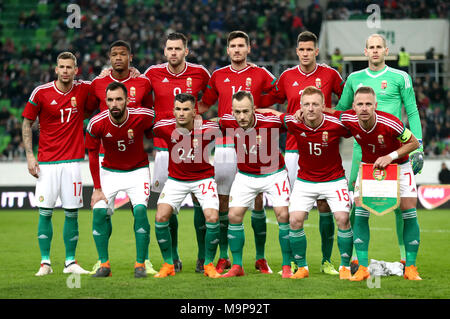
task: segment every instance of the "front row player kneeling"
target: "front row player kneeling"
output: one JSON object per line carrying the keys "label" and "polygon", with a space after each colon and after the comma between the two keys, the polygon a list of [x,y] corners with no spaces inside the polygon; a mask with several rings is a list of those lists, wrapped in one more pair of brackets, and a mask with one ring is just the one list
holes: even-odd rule
{"label": "front row player kneeling", "polygon": [[272,199],[273,207],[279,226],[279,242],[281,247],[282,261],[282,278],[288,278],[292,275],[290,262],[289,229],[289,219],[288,208],[290,193],[290,187],[283,157],[278,148],[278,134],[282,124],[279,118],[269,114],[255,114],[255,108],[252,93],[244,91],[239,91],[232,96],[232,116],[225,114],[220,121],[221,131],[233,138],[237,156],[238,170],[230,191],[228,236],[229,244],[233,259],[233,264],[231,268],[223,277],[244,276],[244,270],[242,261],[244,241],[245,243],[243,220],[245,212],[255,199],[257,195],[264,192]]}
{"label": "front row player kneeling", "polygon": [[[110,220],[114,207],[114,200],[119,191],[125,191],[130,199],[133,209],[136,249],[135,278],[146,277],[145,259],[148,254],[148,248],[150,240],[150,226],[147,215],[147,207],[149,196],[150,177],[148,156],[144,149],[143,140],[146,131],[153,127],[154,117],[153,110],[142,108],[128,108],[127,89],[121,82],[111,82],[106,89],[106,101],[108,109],[93,117],[88,124],[86,138],[86,147],[89,151],[89,164],[94,186],[91,202],[93,209],[93,235],[101,266],[92,277],[106,277],[111,276],[111,269],[108,251],[109,240],[112,229]],[[104,145],[105,153],[101,169],[99,169],[99,153],[100,144]]]}
{"label": "front row player kneeling", "polygon": [[325,106],[324,96],[321,90],[311,86],[304,89],[300,102],[300,108],[303,113],[303,123],[296,120],[293,116],[269,109],[258,110],[262,112],[270,112],[278,116],[286,129],[295,137],[299,152],[299,166],[302,167],[298,171],[291,196],[289,208],[289,220],[290,224],[289,237],[290,245],[295,262],[299,267],[295,274],[289,278],[298,279],[309,277],[309,271],[306,256],[307,240],[303,225],[311,209],[319,196],[324,196],[333,213],[338,227],[338,243],[341,259],[339,270],[340,279],[350,279],[350,260],[353,246],[352,241],[353,235],[349,220],[349,214],[350,206],[347,183],[339,150],[340,137],[351,137],[350,133],[337,118],[323,113]]}
{"label": "front row player kneeling", "polygon": [[200,128],[194,128],[194,118],[196,114],[194,96],[186,93],[176,94],[173,112],[175,118],[157,121],[152,130],[153,136],[162,138],[168,144],[169,156],[168,179],[158,199],[155,226],[156,237],[165,263],[160,270],[154,277],[159,278],[175,275],[175,271],[172,253],[172,240],[169,225],[169,220],[174,211],[178,212],[183,201],[188,194],[194,194],[203,211],[206,223],[205,246],[204,275],[213,278],[219,278],[220,276],[213,263],[219,241],[219,201],[217,191],[217,186],[214,180],[214,168],[209,162],[208,146],[220,133],[217,123],[204,121]]}
{"label": "front row player kneeling", "polygon": [[[417,189],[413,171],[407,155],[417,149],[420,145],[417,139],[404,125],[401,121],[391,114],[376,110],[377,106],[375,91],[370,87],[361,87],[355,91],[353,106],[353,110],[346,111],[340,115],[341,122],[350,130],[355,139],[362,148],[362,163],[374,163],[374,168],[383,169],[388,165],[392,163],[398,164],[400,168],[400,207],[404,223],[403,234],[406,253],[406,261],[404,278],[410,280],[421,280],[415,264],[420,241],[420,231],[416,213],[417,197]],[[368,262],[368,252],[370,235],[369,224],[369,212],[363,208],[360,197],[359,180],[360,176],[358,175],[355,188],[355,201],[354,242],[359,264],[358,271],[349,279],[353,281],[360,281],[369,277]]]}

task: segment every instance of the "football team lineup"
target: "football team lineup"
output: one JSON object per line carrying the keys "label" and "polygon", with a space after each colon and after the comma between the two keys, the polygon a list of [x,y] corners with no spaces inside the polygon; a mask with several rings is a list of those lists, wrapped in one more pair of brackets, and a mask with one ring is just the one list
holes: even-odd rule
{"label": "football team lineup", "polygon": [[[168,34],[163,51],[168,63],[149,67],[142,76],[130,67],[132,53],[128,42],[120,40],[111,44],[108,53],[112,68],[91,82],[74,80],[77,69],[77,59],[71,52],[62,52],[57,56],[55,71],[58,80],[35,87],[24,110],[23,134],[29,173],[35,177],[39,212],[37,235],[42,263],[36,276],[45,276],[53,273],[50,250],[53,235],[52,216],[56,201],[60,197],[65,216],[63,234],[66,255],[63,273],[90,274],[94,277],[110,277],[112,273],[109,244],[112,234],[112,217],[114,213],[114,199],[120,190],[126,192],[132,204],[136,250],[134,274],[137,279],[145,277],[166,278],[182,271],[183,266],[178,250],[178,212],[185,197],[191,195],[194,203],[194,224],[197,249],[196,272],[211,278],[244,277],[244,219],[247,209],[251,210],[251,223],[255,244],[255,268],[262,274],[273,273],[266,259],[267,217],[262,201],[262,193],[270,197],[277,224],[282,279],[304,279],[310,274],[306,257],[307,239],[304,227],[310,211],[317,205],[322,257],[320,271],[343,280],[361,281],[369,279],[369,209],[364,201],[366,197],[376,197],[358,186],[368,182],[359,174],[360,163],[371,163],[375,172],[383,172],[390,165],[397,165],[396,190],[395,222],[400,261],[404,268],[404,279],[421,280],[415,264],[421,237],[417,216],[417,189],[414,176],[422,171],[423,163],[422,132],[411,77],[405,72],[386,66],[385,60],[388,50],[384,36],[375,33],[367,38],[364,53],[368,58],[368,68],[350,74],[345,81],[335,69],[316,62],[319,41],[313,33],[306,31],[298,34],[296,52],[300,65],[284,71],[277,80],[267,69],[247,63],[251,40],[244,31],[233,31],[227,37],[227,50],[231,65],[216,70],[211,74],[202,66],[187,62],[187,38],[181,33]],[[77,263],[75,256],[78,239],[78,210],[83,206],[82,183],[79,165],[88,149],[89,165],[94,187],[90,203],[92,208],[92,232],[98,259],[91,272],[84,269]],[[150,229],[147,208],[150,191],[159,194],[155,219],[155,237],[164,262],[158,272],[154,268],[149,255]],[[346,179],[339,150],[340,138],[351,138],[355,140],[350,179]],[[154,170],[150,175],[148,156],[144,148],[145,138],[152,139],[156,152]],[[33,154],[31,125],[39,118],[40,134],[37,158]],[[331,261],[336,229],[340,263],[336,268]],[[279,132],[287,132],[286,151],[283,156],[278,147]],[[218,118],[210,120],[201,117],[216,103],[218,107]],[[401,121],[402,104],[408,112],[409,129]],[[214,162],[210,165],[208,145],[213,142],[215,146]],[[277,111],[274,106],[287,103],[286,112]],[[90,118],[85,136],[82,129],[84,118]],[[331,103],[333,94],[340,98],[335,108]],[[52,130],[57,123],[61,130]]]}

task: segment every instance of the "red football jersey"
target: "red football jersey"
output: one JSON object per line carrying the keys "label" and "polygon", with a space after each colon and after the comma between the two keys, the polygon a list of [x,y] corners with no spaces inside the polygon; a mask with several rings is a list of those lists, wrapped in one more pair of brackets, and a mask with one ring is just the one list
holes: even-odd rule
{"label": "red football jersey", "polygon": [[221,136],[221,132],[217,123],[204,120],[202,126],[198,129],[188,132],[185,130],[177,128],[175,118],[165,120],[161,120],[155,123],[153,130],[153,135],[162,138],[168,146],[169,156],[168,177],[182,181],[194,181],[214,177],[214,168],[209,161],[209,153],[208,144],[212,142],[216,137]]}
{"label": "red football jersey", "polygon": [[285,168],[284,158],[279,149],[279,136],[280,132],[285,130],[281,121],[278,117],[268,113],[263,114],[257,113],[254,116],[255,120],[253,128],[245,130],[240,128],[234,116],[226,114],[222,117],[219,123],[223,133],[234,140],[234,145],[237,156],[237,167],[240,172],[249,175],[258,176],[275,173]]}
{"label": "red football jersey", "polygon": [[[355,110],[349,110],[342,113],[340,117],[341,122],[349,129],[357,142],[361,146],[362,154],[362,162],[367,163],[374,163],[378,157],[385,156],[401,147],[401,143],[398,137],[402,135],[405,129],[404,124],[395,116],[385,112],[376,110],[375,113],[376,119],[374,127],[368,131],[362,128],[359,123]],[[409,156],[406,155],[393,161],[392,163],[400,164],[408,161]]]}
{"label": "red football jersey", "polygon": [[[144,74],[152,83],[154,95],[154,110],[158,113],[163,112],[172,111],[174,106],[174,98],[177,94],[184,93],[193,94],[197,100],[199,93],[204,91],[210,78],[210,75],[206,68],[197,64],[187,62],[184,70],[177,74],[173,73],[169,70],[168,63],[161,64],[152,66],[147,69]],[[167,145],[163,139],[158,138],[154,138],[154,146],[158,149],[167,150]]]}
{"label": "red football jersey", "polygon": [[[249,66],[239,71],[234,70],[230,64],[213,72],[212,75],[202,99],[204,103],[211,106],[218,101],[218,116],[222,117],[226,114],[232,114],[232,98],[233,94],[239,91],[244,91],[251,92],[254,100],[255,107],[265,107],[273,104],[273,102],[264,104],[262,97],[263,94],[272,91],[275,87],[276,77],[263,67],[255,67]],[[217,144],[231,144],[232,140],[217,140]]]}
{"label": "red football jersey", "polygon": [[[275,90],[271,91],[270,95],[273,95],[277,103],[283,104],[287,99],[287,113],[294,114],[300,107],[300,98],[304,89],[309,86],[313,86],[321,90],[324,94],[326,107],[331,108],[332,93],[334,93],[340,98],[344,86],[344,82],[339,72],[325,64],[316,64],[316,68],[311,72],[306,74],[301,70],[299,65],[288,69],[282,73],[277,81]],[[286,143],[286,150],[298,150],[294,137],[288,133]]]}
{"label": "red football jersey", "polygon": [[90,86],[90,82],[78,81],[74,81],[71,89],[65,93],[61,92],[56,86],[56,80],[39,86],[34,89],[26,105],[22,114],[24,117],[33,121],[39,116],[39,123],[40,131],[38,153],[38,162],[52,162],[79,161],[83,160],[85,155],[83,127],[84,114],[86,107]]}
{"label": "red football jersey", "polygon": [[202,98],[203,102],[208,105],[214,105],[218,100],[218,116],[221,117],[226,114],[232,114],[232,98],[233,94],[239,91],[247,91],[252,93],[255,106],[258,107],[268,106],[261,104],[261,96],[265,93],[270,92],[275,86],[276,79],[268,70],[263,67],[255,67],[249,66],[239,71],[234,70],[230,64],[213,72],[205,92]]}
{"label": "red football jersey", "polygon": [[288,131],[296,140],[299,152],[299,168],[297,176],[301,180],[316,182],[327,182],[345,177],[345,172],[342,165],[342,160],[339,151],[339,147],[340,137],[351,137],[350,131],[335,117],[324,114],[322,123],[317,128],[312,128],[303,123],[296,121],[292,115],[284,114],[280,117]]}
{"label": "red football jersey", "polygon": [[127,89],[129,101],[128,107],[143,107],[152,108],[153,104],[152,89],[151,81],[142,75],[133,79],[130,75],[126,78],[121,80],[114,78],[111,74],[102,78],[96,77],[91,84],[91,96],[89,100],[90,108],[92,109],[100,108],[101,112],[108,109],[106,102],[106,89],[109,84],[115,81],[124,84]]}
{"label": "red football jersey", "polygon": [[154,111],[147,108],[128,108],[128,115],[126,119],[122,124],[118,125],[113,122],[110,117],[109,110],[106,110],[93,117],[89,122],[86,135],[86,148],[89,150],[95,150],[99,148],[100,142],[103,144],[105,152],[102,167],[106,169],[122,171],[128,171],[147,166],[149,165],[148,156],[144,149],[143,142],[145,131],[151,129],[154,122]]}

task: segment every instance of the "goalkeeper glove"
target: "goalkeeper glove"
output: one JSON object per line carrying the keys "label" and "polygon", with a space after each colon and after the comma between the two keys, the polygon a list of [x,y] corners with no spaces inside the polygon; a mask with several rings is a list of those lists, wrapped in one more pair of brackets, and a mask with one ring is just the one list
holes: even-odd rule
{"label": "goalkeeper glove", "polygon": [[424,163],[424,156],[422,140],[419,140],[420,146],[416,150],[412,151],[409,155],[410,162],[414,173],[414,175],[421,174]]}

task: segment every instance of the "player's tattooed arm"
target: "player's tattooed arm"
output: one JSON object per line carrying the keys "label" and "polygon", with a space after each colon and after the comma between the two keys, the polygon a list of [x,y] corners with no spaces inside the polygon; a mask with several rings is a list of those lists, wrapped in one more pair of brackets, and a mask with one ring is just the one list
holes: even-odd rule
{"label": "player's tattooed arm", "polygon": [[33,152],[32,139],[32,125],[34,121],[30,120],[31,119],[24,118],[22,126],[22,136],[23,142],[25,149],[28,167],[28,170],[31,175],[37,178],[38,178],[39,174],[39,166]]}

